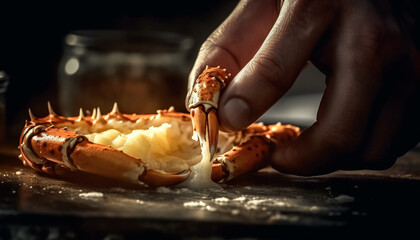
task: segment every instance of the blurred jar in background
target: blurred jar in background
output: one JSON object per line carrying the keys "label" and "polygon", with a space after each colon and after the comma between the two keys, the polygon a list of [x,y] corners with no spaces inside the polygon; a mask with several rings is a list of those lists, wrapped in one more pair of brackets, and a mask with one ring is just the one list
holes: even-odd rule
{"label": "blurred jar in background", "polygon": [[153,113],[157,110],[174,106],[177,111],[185,111],[184,101],[186,93],[187,77],[190,66],[188,59],[191,53],[193,42],[191,38],[168,32],[150,32],[146,33],[106,30],[83,30],[66,35],[64,51],[59,65],[58,76],[58,100],[61,114],[68,116],[78,114],[79,108],[90,110],[97,107],[101,108],[102,113],[110,111],[114,102],[118,103],[120,111],[126,113]]}
{"label": "blurred jar in background", "polygon": [[5,136],[6,124],[6,97],[5,97],[7,89],[9,82],[9,78],[7,74],[3,71],[0,71],[0,142],[2,142]]}

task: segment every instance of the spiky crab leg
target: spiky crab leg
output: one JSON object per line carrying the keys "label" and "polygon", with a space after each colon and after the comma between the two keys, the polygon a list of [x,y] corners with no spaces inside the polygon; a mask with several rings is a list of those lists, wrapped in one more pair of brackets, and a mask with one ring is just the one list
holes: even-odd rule
{"label": "spiky crab leg", "polygon": [[200,75],[193,85],[192,88],[187,97],[187,107],[191,114],[194,131],[198,134],[198,137],[202,140],[208,139],[210,150],[211,160],[212,160],[217,148],[218,135],[219,131],[219,125],[217,115],[218,104],[220,95],[222,91],[231,80],[231,74],[224,69],[220,68],[220,66],[216,67],[207,67]]}
{"label": "spiky crab leg", "polygon": [[212,180],[216,182],[226,182],[242,175],[256,171],[269,165],[269,159],[272,154],[274,149],[292,144],[296,140],[300,133],[300,129],[292,125],[286,125],[278,124],[266,126],[259,123],[254,123],[240,133],[244,136],[248,135],[242,143],[235,146],[225,154],[217,156],[212,167]]}
{"label": "spiky crab leg", "polygon": [[142,161],[108,146],[93,143],[89,141],[83,136],[61,128],[47,127],[43,125],[33,125],[27,127],[22,136],[22,142],[20,146],[22,155],[20,157],[23,162],[37,170],[46,172],[52,174],[54,173],[54,165],[58,164],[72,170],[78,170],[102,176],[121,180],[132,183],[143,183],[149,186],[168,186],[178,184],[184,181],[188,178],[190,171],[185,171],[175,174],[148,169]]}

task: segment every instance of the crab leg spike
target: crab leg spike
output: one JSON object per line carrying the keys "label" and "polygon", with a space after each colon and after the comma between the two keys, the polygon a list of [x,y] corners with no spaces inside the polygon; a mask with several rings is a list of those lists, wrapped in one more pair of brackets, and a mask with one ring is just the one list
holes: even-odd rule
{"label": "crab leg spike", "polygon": [[99,121],[102,117],[101,112],[99,107],[97,108],[96,121]]}
{"label": "crab leg spike", "polygon": [[212,160],[217,148],[218,138],[219,131],[219,127],[217,115],[216,111],[214,108],[210,110],[208,114],[208,138],[210,149],[211,157],[210,159]]}
{"label": "crab leg spike", "polygon": [[193,126],[195,133],[197,133],[200,139],[205,139],[206,133],[206,114],[202,106],[197,106],[199,107],[192,108],[191,111],[192,120]]}
{"label": "crab leg spike", "polygon": [[84,118],[84,114],[82,108],[80,108],[79,111],[79,115],[77,120],[80,121],[82,121]]}
{"label": "crab leg spike", "polygon": [[48,100],[47,104],[50,117],[51,116],[58,116],[53,110],[50,102]]}
{"label": "crab leg spike", "polygon": [[31,121],[34,121],[36,118],[34,114],[32,112],[30,108],[29,107],[28,111],[30,118]]}
{"label": "crab leg spike", "polygon": [[118,114],[120,112],[116,101],[113,106],[113,109],[112,109],[110,114],[112,115],[113,114]]}
{"label": "crab leg spike", "polygon": [[93,121],[96,117],[96,108],[94,108],[92,112],[91,118],[92,118]]}

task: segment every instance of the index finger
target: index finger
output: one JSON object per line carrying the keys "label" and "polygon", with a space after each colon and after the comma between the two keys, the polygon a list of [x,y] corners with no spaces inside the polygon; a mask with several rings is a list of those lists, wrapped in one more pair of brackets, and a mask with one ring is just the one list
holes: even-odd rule
{"label": "index finger", "polygon": [[212,66],[221,66],[227,69],[234,77],[244,65],[249,61],[259,48],[276,20],[280,6],[277,5],[279,1],[267,0],[260,1],[241,1],[231,14],[208,38],[202,45],[195,63],[189,76],[189,80],[188,89],[190,89],[192,84],[207,65]]}

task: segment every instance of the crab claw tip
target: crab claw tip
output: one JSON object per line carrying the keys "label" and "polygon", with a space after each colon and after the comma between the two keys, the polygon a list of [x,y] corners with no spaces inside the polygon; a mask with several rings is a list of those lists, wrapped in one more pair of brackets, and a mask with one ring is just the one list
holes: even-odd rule
{"label": "crab claw tip", "polygon": [[170,186],[178,184],[187,180],[190,175],[191,171],[190,169],[185,170],[177,173],[167,173],[162,171],[150,169],[146,171],[144,175],[140,176],[139,177],[139,181],[148,185],[149,186]]}
{"label": "crab claw tip", "polygon": [[191,109],[192,122],[194,131],[196,132],[201,139],[205,139],[206,133],[206,114],[203,108],[204,107],[199,106]]}
{"label": "crab claw tip", "polygon": [[208,138],[211,156],[211,160],[212,160],[217,148],[218,139],[219,131],[219,127],[216,110],[215,109],[211,109],[209,112],[207,117],[208,121]]}

